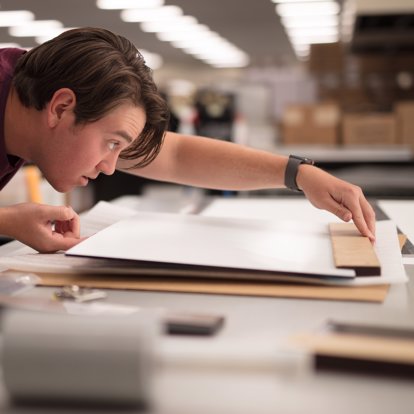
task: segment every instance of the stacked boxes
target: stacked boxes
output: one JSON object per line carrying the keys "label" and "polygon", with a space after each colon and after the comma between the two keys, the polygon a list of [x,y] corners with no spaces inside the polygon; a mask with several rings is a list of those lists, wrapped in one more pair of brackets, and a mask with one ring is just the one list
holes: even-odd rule
{"label": "stacked boxes", "polygon": [[411,146],[414,152],[414,101],[406,101],[397,103],[395,107],[395,111],[397,122],[397,143],[399,144]]}
{"label": "stacked boxes", "polygon": [[342,113],[338,105],[334,103],[330,103],[310,105],[291,105],[286,108],[282,118],[282,140],[284,145],[322,145],[327,146],[342,145],[362,145],[366,146],[373,145],[402,145],[409,146],[414,150],[414,101],[403,101],[396,104],[394,112],[382,113],[369,112],[355,113]]}
{"label": "stacked boxes", "polygon": [[316,144],[332,146],[338,144],[338,133],[340,118],[340,111],[338,105],[331,103],[326,104],[306,105],[294,105],[287,107],[283,115],[282,124],[282,132],[284,144],[289,145],[299,145]]}
{"label": "stacked boxes", "polygon": [[368,114],[347,114],[343,116],[342,123],[342,141],[344,145],[396,145],[396,124],[394,114],[382,114],[370,113]]}

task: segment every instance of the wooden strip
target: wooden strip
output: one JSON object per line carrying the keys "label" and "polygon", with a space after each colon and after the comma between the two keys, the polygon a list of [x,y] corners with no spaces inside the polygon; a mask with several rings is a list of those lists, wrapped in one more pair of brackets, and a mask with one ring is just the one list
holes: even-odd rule
{"label": "wooden strip", "polygon": [[344,334],[335,334],[323,335],[306,334],[291,338],[295,344],[304,346],[317,354],[366,360],[375,360],[400,363],[405,363],[414,364],[414,341],[411,339],[370,337],[371,336]]}
{"label": "wooden strip", "polygon": [[357,276],[379,276],[381,273],[381,266],[372,244],[368,238],[361,235],[353,223],[330,223],[329,227],[333,251],[334,260],[336,267],[354,269],[356,272]]}
{"label": "wooden strip", "polygon": [[384,301],[389,289],[389,285],[359,286],[314,286],[284,283],[220,280],[211,280],[203,279],[147,277],[140,276],[128,277],[120,275],[113,276],[109,275],[38,274],[41,280],[40,285],[52,286],[76,285],[84,287],[107,289],[120,289],[146,291],[213,294],[266,297],[275,297],[328,300],[358,301],[380,303]]}

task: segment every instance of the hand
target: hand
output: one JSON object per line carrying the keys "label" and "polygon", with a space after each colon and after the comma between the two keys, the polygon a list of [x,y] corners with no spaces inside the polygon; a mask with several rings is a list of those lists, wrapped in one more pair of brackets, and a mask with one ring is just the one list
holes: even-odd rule
{"label": "hand", "polygon": [[327,210],[347,222],[352,219],[354,223],[363,236],[368,237],[373,243],[375,240],[375,213],[373,209],[366,199],[360,187],[351,184],[335,177],[314,166],[306,165],[301,165],[298,170],[297,183],[311,203],[318,208]]}
{"label": "hand", "polygon": [[53,206],[31,203],[23,203],[16,205],[3,208],[0,217],[1,224],[0,231],[4,234],[8,235],[41,252],[45,253],[60,250],[67,250],[81,241],[80,234],[80,222],[79,217],[71,207],[61,206]]}

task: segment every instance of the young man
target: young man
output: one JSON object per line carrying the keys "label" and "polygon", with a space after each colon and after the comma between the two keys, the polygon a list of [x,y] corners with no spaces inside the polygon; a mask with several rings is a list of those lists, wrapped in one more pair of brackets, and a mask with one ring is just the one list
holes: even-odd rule
{"label": "young man", "polygon": [[[360,188],[338,179],[301,159],[291,158],[252,149],[212,139],[179,135],[165,131],[168,123],[168,110],[152,79],[151,72],[134,46],[127,39],[102,29],[82,28],[68,31],[26,53],[18,49],[0,49],[0,189],[4,187],[18,169],[27,161],[36,164],[50,184],[58,191],[66,192],[77,186],[84,186],[101,173],[110,175],[117,169],[148,178],[213,189],[248,190],[281,187],[285,185],[302,190],[313,205],[331,212],[346,221],[353,220],[362,234],[375,240],[375,215]],[[0,233],[13,237],[42,252],[49,252],[69,248],[79,242],[79,216],[69,207],[24,203],[0,209]]]}

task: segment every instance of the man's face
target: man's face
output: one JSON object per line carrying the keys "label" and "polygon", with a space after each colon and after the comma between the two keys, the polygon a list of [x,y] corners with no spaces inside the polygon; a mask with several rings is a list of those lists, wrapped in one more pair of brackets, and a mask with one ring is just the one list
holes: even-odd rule
{"label": "man's face", "polygon": [[98,121],[84,125],[74,125],[75,117],[72,113],[68,114],[54,131],[50,144],[41,158],[37,163],[44,176],[57,191],[66,192],[77,186],[87,186],[89,179],[94,179],[101,173],[109,175],[114,173],[117,160],[121,151],[128,147],[141,133],[145,125],[146,119],[144,110],[131,104],[122,104]]}

